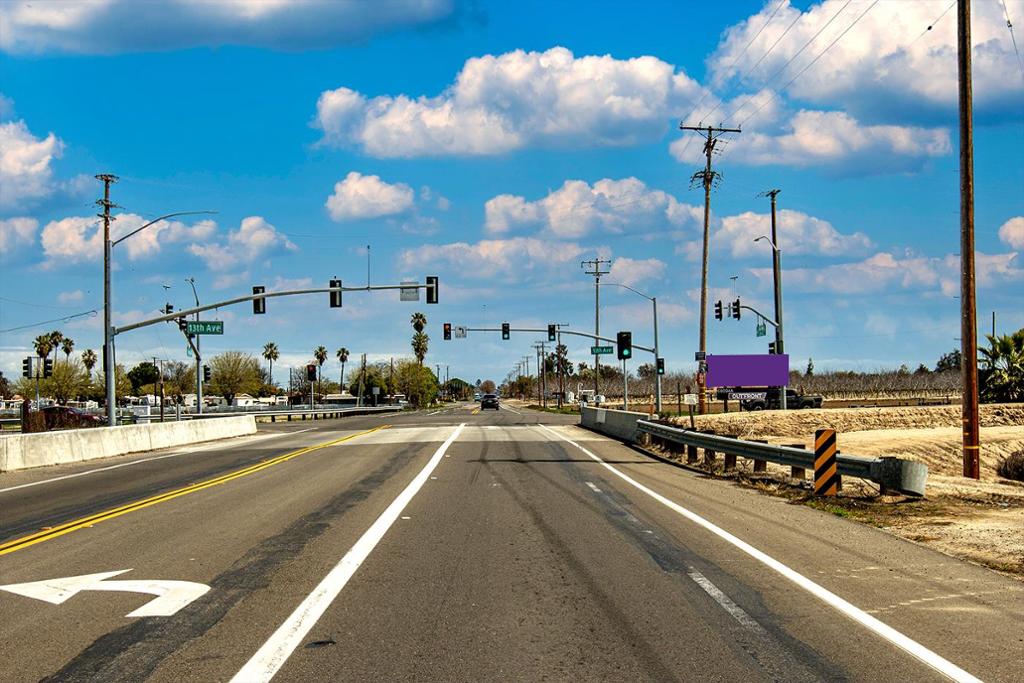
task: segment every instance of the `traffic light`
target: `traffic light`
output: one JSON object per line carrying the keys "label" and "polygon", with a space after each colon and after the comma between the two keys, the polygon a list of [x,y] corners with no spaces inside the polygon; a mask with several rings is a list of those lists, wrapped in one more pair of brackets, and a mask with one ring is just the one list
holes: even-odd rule
{"label": "traffic light", "polygon": [[773,355],[777,353],[776,348],[776,343],[774,342],[769,342],[768,346],[769,352],[769,354],[773,354]]}
{"label": "traffic light", "polygon": [[446,341],[451,340],[452,336],[452,327],[451,323],[443,323],[443,339]]}
{"label": "traffic light", "polygon": [[550,342],[555,342],[557,338],[557,332],[555,324],[550,324],[547,326],[548,340]]}
{"label": "traffic light", "polygon": [[507,323],[502,323],[502,340],[510,340],[510,324],[506,322]]}
{"label": "traffic light", "polygon": [[426,304],[438,304],[439,288],[439,280],[438,276],[428,276],[425,278],[426,282]]}
{"label": "traffic light", "polygon": [[306,365],[306,376],[308,381],[315,381],[317,378],[317,365],[312,363]]}
{"label": "traffic light", "polygon": [[203,382],[210,382],[212,373],[210,366],[204,364],[203,369]]}
{"label": "traffic light", "polygon": [[52,376],[53,372],[53,359],[45,358],[43,366],[43,377],[48,378]]}
{"label": "traffic light", "polygon": [[720,321],[723,320],[723,305],[721,301],[715,302],[715,318]]}
{"label": "traffic light", "polygon": [[23,372],[22,374],[24,378],[33,378],[33,357],[26,357],[23,361],[22,368],[23,366]]}
{"label": "traffic light", "polygon": [[621,331],[617,333],[617,356],[619,360],[626,360],[632,358],[632,347],[631,332],[627,331]]}
{"label": "traffic light", "polygon": [[165,314],[171,314],[174,310],[174,306],[170,303],[166,303],[164,311]]}
{"label": "traffic light", "polygon": [[657,375],[665,375],[665,362],[664,358],[657,358],[656,363]]}
{"label": "traffic light", "polygon": [[[266,304],[265,299],[261,297],[262,298],[256,298],[252,300],[253,304],[253,314],[266,314]],[[252,293],[255,295],[263,294],[265,291],[265,286],[252,286]]]}
{"label": "traffic light", "polygon": [[331,291],[329,296],[331,308],[338,308],[342,307],[342,290],[341,292],[342,282],[340,279],[331,279],[329,285],[330,289],[338,291]]}
{"label": "traffic light", "polygon": [[740,300],[738,297],[736,300],[731,303],[731,315],[734,319],[739,320],[741,319]]}

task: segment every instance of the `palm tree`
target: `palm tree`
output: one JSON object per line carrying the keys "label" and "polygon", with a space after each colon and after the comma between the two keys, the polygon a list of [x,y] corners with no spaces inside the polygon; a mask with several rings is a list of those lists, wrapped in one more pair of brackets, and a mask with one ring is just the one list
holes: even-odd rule
{"label": "palm tree", "polygon": [[273,379],[272,374],[273,366],[273,362],[279,358],[279,349],[275,342],[268,342],[263,346],[262,357],[269,362],[269,376],[270,384],[273,385]]}
{"label": "palm tree", "polygon": [[314,350],[314,357],[318,364],[318,394],[319,392],[319,385],[322,380],[322,366],[325,362],[328,356],[328,353],[325,347],[321,345]]}
{"label": "palm tree", "polygon": [[344,373],[345,365],[349,357],[349,349],[342,347],[336,351],[336,357],[340,362],[342,367],[341,370],[340,380],[339,384],[341,392],[344,392]]}
{"label": "palm tree", "polygon": [[61,350],[65,353],[66,357],[66,362],[69,363],[69,359],[70,355],[74,348],[75,343],[74,340],[68,337],[63,337],[61,343]]}
{"label": "palm tree", "polygon": [[58,330],[54,330],[47,335],[50,337],[51,343],[51,349],[55,349],[59,348],[64,338],[62,332]]}
{"label": "palm tree", "polygon": [[426,316],[420,312],[412,313],[411,319],[411,323],[414,329],[418,333],[422,333],[427,324]]}
{"label": "palm tree", "polygon": [[419,363],[422,367],[428,348],[429,340],[429,336],[418,330],[413,336],[411,344],[413,352]]}
{"label": "palm tree", "polygon": [[94,351],[90,349],[86,349],[81,355],[83,364],[86,368],[91,378],[91,372],[97,361],[97,357]]}
{"label": "palm tree", "polygon": [[48,334],[38,335],[34,340],[33,344],[36,354],[39,358],[46,359],[52,351],[54,347],[52,337]]}

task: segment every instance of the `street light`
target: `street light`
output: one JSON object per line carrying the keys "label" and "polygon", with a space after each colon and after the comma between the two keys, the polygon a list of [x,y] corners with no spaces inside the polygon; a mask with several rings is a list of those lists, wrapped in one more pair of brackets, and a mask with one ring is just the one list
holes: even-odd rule
{"label": "street light", "polygon": [[[657,302],[657,298],[649,296],[627,285],[619,283],[601,283],[602,286],[616,286],[624,288],[635,293],[652,302],[653,308],[654,345],[655,353],[655,373],[656,385],[655,410],[660,413],[662,409],[662,382],[661,375],[657,373],[657,361],[660,357],[658,329]],[[625,371],[624,373],[624,382],[625,380]]]}
{"label": "street light", "polygon": [[[114,246],[133,236],[156,223],[177,216],[204,214],[215,214],[216,211],[201,211],[176,212],[163,215],[146,223],[124,236],[116,240],[111,240],[108,231],[104,239],[104,367],[108,426],[116,426],[115,365],[114,340],[112,332],[111,311],[112,303],[111,280],[112,250]],[[103,201],[108,218],[110,205],[108,195]]]}
{"label": "street light", "polygon": [[[781,272],[781,252],[775,240],[765,234],[754,239],[754,243],[763,240],[770,245],[773,251],[773,269],[775,316],[776,320],[775,331],[776,338],[775,351],[779,355],[785,353],[783,338],[783,316]],[[784,385],[780,390],[780,406],[782,410],[787,410],[787,392]],[[774,214],[773,209],[772,220],[773,236],[777,238],[775,233]],[[774,196],[773,203],[774,209]]]}
{"label": "street light", "polygon": [[[196,362],[196,409],[198,414],[202,414],[203,408],[202,379],[203,381],[202,370],[201,357],[199,353],[200,349],[200,336],[197,332],[195,336]],[[200,305],[196,289],[194,277],[190,277],[185,279],[191,286],[194,296],[197,309]],[[198,311],[193,318],[197,321],[200,319]]]}

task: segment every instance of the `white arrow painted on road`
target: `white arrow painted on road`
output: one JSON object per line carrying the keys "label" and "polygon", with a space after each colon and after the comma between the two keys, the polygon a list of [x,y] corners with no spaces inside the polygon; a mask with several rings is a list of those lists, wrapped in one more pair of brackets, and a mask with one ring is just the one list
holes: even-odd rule
{"label": "white arrow painted on road", "polygon": [[132,570],[127,569],[85,575],[1,586],[1,590],[59,605],[81,591],[118,591],[150,594],[159,596],[125,616],[129,617],[170,616],[211,590],[209,586],[200,583],[170,580],[106,581],[108,579]]}

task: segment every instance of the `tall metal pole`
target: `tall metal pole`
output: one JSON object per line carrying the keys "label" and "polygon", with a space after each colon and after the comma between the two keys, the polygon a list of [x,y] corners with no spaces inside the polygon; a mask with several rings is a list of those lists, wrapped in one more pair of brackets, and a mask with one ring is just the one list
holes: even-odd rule
{"label": "tall metal pole", "polygon": [[[778,189],[773,189],[766,193],[771,199],[771,235],[773,259],[773,279],[774,281],[776,354],[785,354],[784,346],[781,277],[781,251],[778,240],[776,214]],[[780,406],[782,410],[787,410],[787,387],[783,385],[780,389]]]}
{"label": "tall metal pole", "polygon": [[980,432],[979,425],[975,275],[974,204],[971,48],[971,13],[970,0],[958,0],[958,59],[960,168],[961,286],[961,346],[963,445],[963,473],[965,477],[980,479]]}
{"label": "tall metal pole", "polygon": [[662,377],[657,368],[658,359],[661,358],[659,345],[658,328],[657,297],[652,297],[654,329],[654,343],[656,363],[655,368],[656,393],[655,398],[655,410],[660,413],[662,409]]}
{"label": "tall metal pole", "polygon": [[[201,356],[199,356],[201,335],[195,334],[196,360],[196,408],[197,414],[202,414],[203,410],[203,403],[202,384],[203,380],[202,369]],[[191,285],[197,309],[200,305],[194,279],[191,277],[186,280]],[[200,320],[198,311],[194,316],[195,321]],[[272,376],[269,381],[273,384]]]}
{"label": "tall metal pole", "polygon": [[[611,260],[597,258],[581,262],[581,267],[591,266],[591,270],[584,271],[589,275],[595,276],[595,335],[600,336],[600,310],[599,306],[600,300],[600,277],[610,271],[606,270],[602,270],[602,264],[610,264]],[[600,358],[599,354],[594,354],[594,386],[595,404],[599,393],[599,368]]]}
{"label": "tall metal pole", "polygon": [[626,359],[622,359],[623,385],[623,390],[624,394],[623,399],[623,409],[628,411],[628,377],[626,363]]}
{"label": "tall metal pole", "polygon": [[117,182],[117,176],[110,174],[101,174],[94,177],[104,182],[104,198],[98,202],[103,208],[103,212],[100,216],[103,220],[104,259],[103,263],[104,291],[104,366],[107,422],[109,426],[116,426],[116,404],[115,387],[116,369],[115,364],[114,341],[112,333],[111,306],[111,268],[112,246],[110,231],[110,223],[112,219],[110,212],[112,205],[110,201],[110,184]]}

